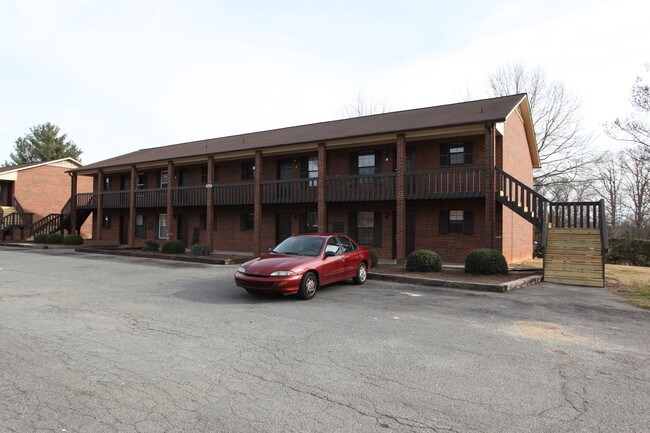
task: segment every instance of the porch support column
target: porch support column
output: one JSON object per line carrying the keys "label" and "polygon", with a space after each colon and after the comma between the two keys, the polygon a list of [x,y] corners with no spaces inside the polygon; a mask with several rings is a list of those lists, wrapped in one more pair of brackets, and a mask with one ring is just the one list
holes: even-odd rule
{"label": "porch support column", "polygon": [[261,237],[262,210],[261,197],[262,159],[262,152],[259,150],[255,152],[254,190],[254,232],[255,254],[259,256],[262,252]]}
{"label": "porch support column", "polygon": [[488,248],[494,248],[495,242],[495,235],[494,231],[496,222],[495,193],[495,151],[496,147],[495,142],[494,124],[485,124],[485,144],[487,159],[487,169],[485,187],[485,209],[486,231],[486,244]]}
{"label": "porch support column", "polygon": [[396,258],[397,264],[401,264],[405,262],[406,258],[406,212],[405,189],[406,155],[406,142],[404,134],[398,134],[396,145],[396,174],[395,185],[396,207],[396,228],[395,232],[396,252]]}
{"label": "porch support column", "polygon": [[76,224],[77,222],[77,201],[76,196],[77,192],[78,174],[75,172],[73,172],[71,178],[71,205],[70,209],[71,215],[69,233],[72,234],[77,234]]}
{"label": "porch support column", "polygon": [[317,223],[319,232],[326,233],[329,231],[327,227],[327,213],[325,189],[326,188],[325,181],[327,167],[326,166],[326,143],[318,143],[318,163],[317,198],[317,211],[318,219]]}
{"label": "porch support column", "polygon": [[213,247],[213,236],[212,238],[214,219],[214,214],[213,195],[212,184],[214,177],[214,160],[213,156],[209,156],[207,161],[206,198],[206,230],[207,244],[212,251]]}
{"label": "porch support column", "polygon": [[167,188],[167,193],[166,197],[167,201],[166,206],[167,226],[168,240],[172,240],[175,239],[173,226],[173,185],[172,185],[174,177],[174,164],[172,161],[168,161],[167,168],[168,179]]}
{"label": "porch support column", "polygon": [[100,169],[98,173],[96,201],[97,210],[96,214],[95,229],[95,240],[101,241],[102,237],[103,219],[103,196],[104,176],[104,172]]}
{"label": "porch support column", "polygon": [[136,213],[135,204],[135,199],[136,181],[137,173],[136,166],[132,164],[130,172],[130,178],[129,201],[129,211],[128,234],[128,246],[135,246],[135,217]]}

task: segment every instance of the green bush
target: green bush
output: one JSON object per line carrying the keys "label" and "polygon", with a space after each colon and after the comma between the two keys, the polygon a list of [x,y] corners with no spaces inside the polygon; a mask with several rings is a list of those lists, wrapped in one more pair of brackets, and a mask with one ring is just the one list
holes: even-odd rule
{"label": "green bush", "polygon": [[374,250],[370,250],[370,255],[371,267],[376,267],[378,263],[378,257],[375,251]]}
{"label": "green bush", "polygon": [[156,242],[152,240],[146,240],[142,248],[142,251],[152,251],[156,252],[159,251],[160,247],[159,243]]}
{"label": "green bush", "polygon": [[508,274],[508,267],[505,258],[499,251],[491,249],[476,249],[469,253],[465,261],[465,273],[486,275],[503,274]]}
{"label": "green bush", "polygon": [[64,239],[63,235],[62,235],[58,233],[53,233],[46,236],[46,244],[62,244]]}
{"label": "green bush", "polygon": [[42,244],[46,243],[47,238],[48,234],[42,233],[38,234],[37,233],[34,237],[34,242],[37,243]]}
{"label": "green bush", "polygon": [[640,239],[636,239],[631,236],[627,236],[623,238],[609,238],[609,250],[606,259],[607,263],[616,264],[620,264],[640,266],[650,266],[650,241]]}
{"label": "green bush", "polygon": [[209,246],[205,244],[195,244],[190,247],[190,255],[193,256],[208,256],[211,254],[211,250]]}
{"label": "green bush", "polygon": [[440,272],[442,269],[442,263],[439,255],[433,251],[427,250],[417,250],[410,253],[406,261],[406,270],[412,272]]}
{"label": "green bush", "polygon": [[170,240],[165,242],[162,246],[162,254],[180,254],[185,252],[185,245],[182,241],[178,240]]}
{"label": "green bush", "polygon": [[66,245],[82,245],[84,241],[82,237],[80,235],[76,234],[69,234],[63,239],[63,243]]}

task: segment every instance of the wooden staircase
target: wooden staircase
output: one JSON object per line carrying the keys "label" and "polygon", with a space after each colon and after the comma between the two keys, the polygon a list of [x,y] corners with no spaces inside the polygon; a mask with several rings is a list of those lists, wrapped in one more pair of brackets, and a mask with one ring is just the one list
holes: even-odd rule
{"label": "wooden staircase", "polygon": [[516,213],[542,231],[542,245],[544,252],[544,281],[563,284],[604,287],[605,258],[608,250],[607,229],[605,218],[604,201],[594,202],[551,202],[535,191],[512,176],[497,168],[496,170],[498,187],[496,200]]}
{"label": "wooden staircase", "polygon": [[604,268],[601,235],[599,228],[548,228],[544,264],[544,281],[554,283],[604,287]]}

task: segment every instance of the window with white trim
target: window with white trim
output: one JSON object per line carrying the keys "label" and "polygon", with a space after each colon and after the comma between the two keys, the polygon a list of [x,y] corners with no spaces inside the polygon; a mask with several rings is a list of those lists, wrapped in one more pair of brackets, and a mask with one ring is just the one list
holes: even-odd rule
{"label": "window with white trim", "polygon": [[[168,237],[168,227],[167,214],[159,214],[158,221],[158,238],[161,239],[167,239]],[[162,175],[161,178],[162,180]]]}

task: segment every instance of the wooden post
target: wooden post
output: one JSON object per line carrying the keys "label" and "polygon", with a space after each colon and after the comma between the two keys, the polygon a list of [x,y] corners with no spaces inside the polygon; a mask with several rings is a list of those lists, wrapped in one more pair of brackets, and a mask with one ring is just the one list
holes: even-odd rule
{"label": "wooden post", "polygon": [[322,233],[328,233],[327,222],[327,211],[325,189],[325,180],[327,167],[326,166],[326,143],[318,143],[318,163],[317,198],[318,231]]}
{"label": "wooden post", "polygon": [[488,248],[494,248],[495,242],[495,237],[494,228],[496,224],[495,193],[495,186],[494,182],[495,176],[495,131],[494,124],[485,124],[485,145],[488,165],[486,175],[485,208],[486,230],[486,244]]}

